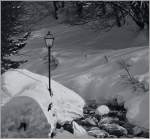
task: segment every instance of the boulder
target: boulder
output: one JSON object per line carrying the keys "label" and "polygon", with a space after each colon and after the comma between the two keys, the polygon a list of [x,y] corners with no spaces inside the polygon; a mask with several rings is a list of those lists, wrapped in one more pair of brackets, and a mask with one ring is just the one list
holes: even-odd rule
{"label": "boulder", "polygon": [[[56,123],[64,123],[67,121],[71,121],[74,119],[79,118],[83,116],[83,108],[85,104],[85,101],[76,93],[70,89],[64,86],[53,80],[51,80],[51,88],[53,95],[52,97],[50,96],[48,88],[49,88],[48,78],[44,76],[30,72],[30,71],[23,69],[14,69],[16,70],[12,70],[5,72],[2,76],[2,87],[3,93],[9,94],[9,99],[2,101],[6,103],[14,97],[24,96],[29,97],[33,99],[38,103],[42,110],[49,124],[51,125],[50,134],[54,131],[56,127]],[[48,112],[48,108],[50,103],[52,103],[52,107]],[[7,98],[3,98],[1,99],[5,99]]]}
{"label": "boulder", "polygon": [[125,128],[117,124],[113,124],[115,123],[111,124],[103,124],[102,123],[101,128],[106,131],[110,134],[112,135],[116,135],[118,137],[125,135],[127,135],[128,132],[127,131]]}
{"label": "boulder", "polygon": [[97,127],[91,127],[90,130],[99,130],[101,128]]}
{"label": "boulder", "polygon": [[96,124],[97,120],[97,119],[93,117],[89,117],[85,119],[85,122],[90,125],[93,126],[98,125]]}
{"label": "boulder", "polygon": [[108,137],[110,135],[104,130],[98,129],[94,129],[89,131],[88,130],[88,134],[97,138],[101,138]]}
{"label": "boulder", "polygon": [[65,130],[61,132],[58,132],[55,137],[56,138],[63,138],[61,137],[69,138],[73,138],[75,136],[73,134]]}
{"label": "boulder", "polygon": [[99,106],[96,110],[96,114],[100,115],[100,116],[108,114],[110,112],[110,108],[109,110],[108,106],[104,105]]}
{"label": "boulder", "polygon": [[108,138],[117,138],[117,136],[113,135],[109,135]]}
{"label": "boulder", "polygon": [[132,131],[133,129],[133,133],[136,137],[137,136],[143,133],[142,129],[141,128],[136,126],[136,127],[133,128]]}
{"label": "boulder", "polygon": [[72,122],[73,130],[73,134],[78,137],[85,136],[87,135],[87,133],[85,129],[74,121]]}
{"label": "boulder", "polygon": [[116,116],[115,118],[109,117],[103,117],[98,124],[99,126],[103,124],[109,124],[119,122],[119,120]]}

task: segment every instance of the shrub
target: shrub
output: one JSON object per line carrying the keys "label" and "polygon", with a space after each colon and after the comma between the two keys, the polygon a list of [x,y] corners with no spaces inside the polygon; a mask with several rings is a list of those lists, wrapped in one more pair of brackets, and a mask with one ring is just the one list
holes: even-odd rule
{"label": "shrub", "polygon": [[121,69],[124,69],[127,74],[128,75],[121,75],[121,78],[123,78],[125,82],[128,86],[131,86],[134,91],[142,90],[144,92],[148,92],[149,90],[149,83],[148,85],[147,81],[143,80],[144,81],[139,81],[139,79],[134,77],[132,73],[130,71],[130,67],[133,65],[131,65],[126,61],[123,59],[122,59],[118,61],[117,62]]}

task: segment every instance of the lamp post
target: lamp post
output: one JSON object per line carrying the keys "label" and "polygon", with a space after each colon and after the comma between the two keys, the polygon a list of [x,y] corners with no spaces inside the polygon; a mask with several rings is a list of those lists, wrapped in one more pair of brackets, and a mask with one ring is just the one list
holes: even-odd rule
{"label": "lamp post", "polygon": [[46,45],[47,49],[48,47],[48,60],[49,66],[48,64],[49,68],[49,88],[50,96],[52,96],[53,95],[51,89],[51,65],[50,67],[51,59],[51,48],[53,47],[54,37],[49,30],[47,34],[44,38]]}

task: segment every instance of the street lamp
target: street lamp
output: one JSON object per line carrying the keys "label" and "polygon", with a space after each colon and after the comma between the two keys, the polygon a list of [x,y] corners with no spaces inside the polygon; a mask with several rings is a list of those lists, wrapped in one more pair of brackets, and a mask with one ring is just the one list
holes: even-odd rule
{"label": "street lamp", "polygon": [[54,37],[49,30],[47,34],[44,38],[46,45],[47,49],[48,47],[48,55],[49,59],[48,57],[49,69],[49,88],[50,96],[52,96],[53,95],[51,89],[51,69],[50,65],[51,61],[51,48],[53,47]]}

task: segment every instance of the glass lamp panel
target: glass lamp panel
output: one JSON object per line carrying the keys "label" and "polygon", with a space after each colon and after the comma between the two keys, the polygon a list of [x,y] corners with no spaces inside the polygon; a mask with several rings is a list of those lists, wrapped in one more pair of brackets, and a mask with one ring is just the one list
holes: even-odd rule
{"label": "glass lamp panel", "polygon": [[52,47],[53,41],[53,39],[51,38],[47,38],[45,39],[47,47]]}

